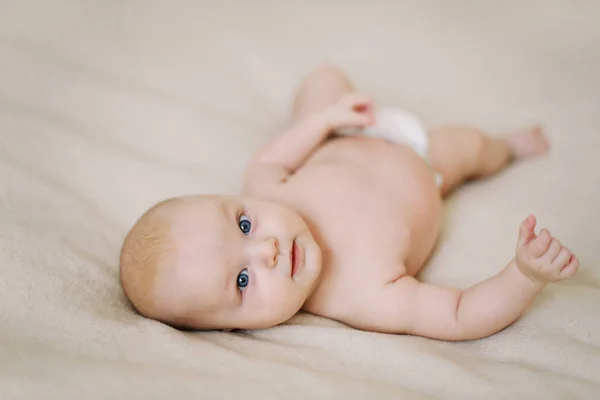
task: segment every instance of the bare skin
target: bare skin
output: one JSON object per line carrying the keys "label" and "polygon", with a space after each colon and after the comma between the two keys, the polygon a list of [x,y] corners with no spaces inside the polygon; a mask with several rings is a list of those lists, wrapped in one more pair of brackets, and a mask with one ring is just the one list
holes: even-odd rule
{"label": "bare skin", "polygon": [[[419,282],[416,277],[431,255],[441,229],[443,197],[467,180],[490,176],[515,160],[539,155],[548,152],[549,144],[541,129],[536,127],[498,137],[489,136],[477,128],[466,126],[444,126],[430,129],[430,157],[432,165],[443,177],[443,187],[436,187],[431,170],[422,158],[406,146],[366,137],[330,137],[334,129],[364,127],[374,123],[373,99],[355,91],[354,85],[340,69],[324,66],[307,76],[299,86],[294,97],[288,129],[258,152],[247,167],[242,197],[236,200],[242,210],[229,220],[214,218],[209,210],[232,201],[218,198],[207,200],[190,200],[194,208],[169,212],[170,220],[179,220],[176,231],[183,232],[177,240],[178,247],[194,249],[192,253],[177,252],[180,281],[170,280],[170,284],[180,289],[176,297],[171,290],[161,303],[167,309],[183,309],[178,318],[187,326],[210,329],[248,329],[269,327],[286,320],[301,307],[305,311],[340,321],[359,329],[381,332],[411,334],[446,340],[464,340],[482,338],[498,332],[518,319],[547,283],[569,278],[578,271],[579,260],[545,229],[535,234],[536,217],[530,216],[521,225],[515,253],[498,274],[465,290]],[[203,282],[204,275],[216,280],[237,278],[237,298],[224,305],[196,293],[213,293],[211,281]],[[209,243],[201,249],[190,237],[217,237],[222,237],[218,258],[214,253],[216,244]],[[284,276],[294,301],[280,291],[268,290],[266,282],[279,282]],[[181,305],[211,303],[211,311]],[[127,268],[128,245],[126,240],[121,264]],[[175,320],[148,311],[145,315],[171,322]],[[208,257],[214,265],[198,267]],[[195,293],[184,298],[179,292]],[[209,274],[198,273],[209,267]]]}
{"label": "bare skin", "polygon": [[[306,311],[339,320],[357,328],[382,332],[402,332],[444,339],[468,339],[484,337],[498,331],[516,320],[542,289],[546,281],[541,277],[532,280],[513,259],[501,273],[465,291],[418,282],[415,278],[433,250],[441,225],[442,199],[423,160],[405,147],[365,138],[338,138],[320,145],[303,164],[285,166],[296,172],[287,177],[284,184],[274,185],[266,196],[296,209],[310,222],[313,232],[317,232],[322,246],[324,267],[320,285],[307,300],[303,307]],[[549,143],[539,127],[509,134],[502,138],[489,137],[479,129],[467,126],[448,126],[431,129],[431,160],[434,168],[444,176],[443,196],[468,179],[486,177],[499,171],[515,158],[535,157],[548,151]],[[322,112],[353,91],[355,87],[338,68],[325,67],[310,75],[298,90],[292,111],[292,125]],[[569,249],[561,248],[564,273],[565,278],[576,272],[577,259],[566,257]],[[246,194],[258,196],[250,179],[246,185]],[[550,259],[557,254],[556,248],[546,258]],[[370,203],[374,207],[361,207]]]}

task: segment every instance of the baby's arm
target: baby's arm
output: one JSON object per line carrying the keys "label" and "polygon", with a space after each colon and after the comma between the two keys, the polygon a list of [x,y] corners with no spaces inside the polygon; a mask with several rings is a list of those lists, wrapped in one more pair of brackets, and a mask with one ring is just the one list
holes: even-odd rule
{"label": "baby's arm", "polygon": [[500,273],[464,291],[419,282],[411,276],[405,276],[390,284],[378,294],[374,294],[377,298],[371,310],[357,319],[353,325],[364,329],[396,333],[405,333],[445,340],[468,340],[482,338],[498,332],[518,319],[547,283],[569,278],[577,272],[578,262],[576,257],[556,239],[551,237],[547,230],[543,230],[538,237],[534,234],[535,218],[530,216],[521,226],[516,256]]}
{"label": "baby's arm", "polygon": [[372,100],[367,96],[355,93],[351,93],[344,96],[335,104],[321,112],[308,116],[294,124],[282,134],[266,145],[253,157],[248,166],[246,174],[246,180],[257,180],[275,183],[281,182],[296,171],[333,130],[349,127],[363,127],[371,125],[374,121],[372,107]]}

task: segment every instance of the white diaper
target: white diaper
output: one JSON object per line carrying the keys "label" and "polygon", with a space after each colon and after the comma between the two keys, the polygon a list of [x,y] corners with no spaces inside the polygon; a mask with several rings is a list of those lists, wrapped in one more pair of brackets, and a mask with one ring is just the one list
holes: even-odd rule
{"label": "white diaper", "polygon": [[[401,109],[389,108],[383,108],[376,111],[376,124],[365,129],[353,128],[348,128],[336,130],[336,133],[342,135],[353,135],[362,134],[371,137],[378,137],[383,138],[391,142],[407,145],[423,158],[431,168],[428,155],[429,145],[429,136],[418,119],[411,114]],[[441,187],[443,181],[441,175],[432,170],[437,187]]]}

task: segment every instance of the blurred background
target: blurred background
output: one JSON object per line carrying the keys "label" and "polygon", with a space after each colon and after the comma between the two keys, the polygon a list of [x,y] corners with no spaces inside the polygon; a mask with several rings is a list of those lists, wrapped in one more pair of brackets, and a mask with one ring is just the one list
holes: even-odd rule
{"label": "blurred background", "polygon": [[[468,1],[365,1],[123,0],[0,0],[0,398],[100,398],[127,394],[146,398],[184,396],[265,398],[269,396],[403,398],[493,398],[592,398],[600,389],[598,343],[598,222],[600,218],[600,90],[600,2],[590,0]],[[348,71],[361,90],[373,94],[379,104],[402,107],[418,115],[427,126],[457,121],[478,125],[496,135],[534,123],[543,123],[554,147],[548,156],[512,167],[492,179],[465,188],[448,199],[446,224],[439,247],[424,275],[427,280],[464,287],[495,273],[513,252],[519,222],[531,212],[578,254],[583,266],[578,278],[545,291],[531,313],[514,327],[486,341],[453,345],[352,331],[331,322],[301,314],[288,325],[264,332],[195,334],[176,331],[133,314],[118,284],[118,255],[124,235],[141,213],[161,199],[188,193],[238,193],[245,164],[256,149],[279,132],[286,119],[292,91],[303,76],[320,63],[335,63]]]}

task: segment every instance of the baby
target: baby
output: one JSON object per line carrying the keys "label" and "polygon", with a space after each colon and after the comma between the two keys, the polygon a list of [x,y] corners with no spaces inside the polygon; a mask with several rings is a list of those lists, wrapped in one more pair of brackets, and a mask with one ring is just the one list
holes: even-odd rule
{"label": "baby", "polygon": [[121,280],[126,295],[140,314],[181,329],[265,329],[285,322],[300,310],[333,319],[362,330],[415,335],[446,340],[466,340],[482,338],[498,332],[518,319],[546,284],[575,276],[580,261],[545,228],[536,233],[536,217],[530,216],[521,223],[514,256],[498,274],[465,290],[424,283],[416,278],[434,249],[441,226],[443,197],[466,180],[492,175],[514,160],[546,153],[550,145],[538,127],[495,138],[476,128],[465,126],[446,126],[422,132],[417,120],[401,112],[383,118],[370,97],[357,93],[347,76],[337,67],[322,66],[306,77],[296,91],[288,128],[252,158],[246,170],[242,196],[199,195],[169,199],[154,206],[139,219],[125,239],[120,258]]}

